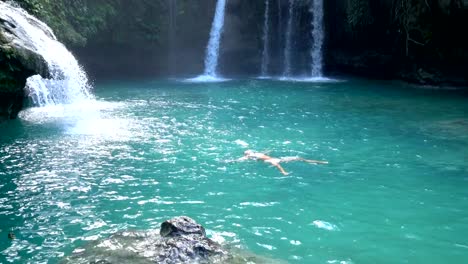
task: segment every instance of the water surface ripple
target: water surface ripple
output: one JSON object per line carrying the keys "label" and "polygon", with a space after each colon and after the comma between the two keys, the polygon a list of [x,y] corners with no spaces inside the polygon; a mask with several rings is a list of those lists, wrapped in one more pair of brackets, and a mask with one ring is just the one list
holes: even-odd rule
{"label": "water surface ripple", "polygon": [[[337,83],[295,83],[261,80],[247,80],[222,83],[200,84],[159,81],[137,82],[114,82],[97,85],[95,102],[85,106],[48,109],[32,108],[22,112],[19,120],[0,125],[0,263],[56,263],[76,249],[120,230],[157,228],[161,222],[173,216],[188,215],[204,225],[217,240],[264,255],[294,263],[461,263],[468,258],[468,168],[466,147],[468,143],[468,108],[466,95],[439,91],[410,89],[399,84],[361,81],[357,80]],[[285,178],[274,168],[260,162],[233,162],[248,148],[268,152],[275,157],[298,156],[329,161],[330,165],[320,166],[291,162],[283,166],[291,174]],[[18,239],[9,242],[6,234],[13,230]]]}

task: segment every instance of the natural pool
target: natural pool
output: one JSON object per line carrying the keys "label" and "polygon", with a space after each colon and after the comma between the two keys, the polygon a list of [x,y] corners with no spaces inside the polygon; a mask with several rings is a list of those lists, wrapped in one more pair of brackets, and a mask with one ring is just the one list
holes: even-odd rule
{"label": "natural pool", "polygon": [[[468,96],[462,92],[414,89],[398,83],[356,80],[322,83],[283,82],[264,80],[241,80],[221,83],[197,84],[172,81],[109,82],[96,85],[97,101],[67,108],[29,109],[21,113],[21,119],[0,125],[0,262],[36,263],[41,262],[55,263],[78,247],[123,229],[156,229],[162,221],[177,215],[188,215],[204,225],[215,238],[266,256],[294,263],[462,263],[468,259]],[[247,148],[268,152],[274,156],[299,156],[330,161],[330,165],[312,165],[301,163],[283,164],[290,176],[284,177],[274,168],[260,162],[226,162],[240,157]],[[6,236],[12,229],[18,238],[11,242]]]}

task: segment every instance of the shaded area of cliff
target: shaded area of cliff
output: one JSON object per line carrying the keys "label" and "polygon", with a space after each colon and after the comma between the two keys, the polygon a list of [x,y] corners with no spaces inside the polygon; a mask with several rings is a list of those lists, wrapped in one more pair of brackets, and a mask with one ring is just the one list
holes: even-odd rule
{"label": "shaded area of cliff", "polygon": [[[419,84],[467,86],[468,42],[466,25],[468,25],[468,0],[331,0],[325,2],[325,73],[331,75],[347,74],[380,79],[400,79]],[[52,3],[42,0],[16,0],[23,6],[47,22],[56,32],[59,38],[73,49],[90,74],[96,78],[158,77],[195,75],[203,71],[203,61],[216,1],[165,0],[161,1],[139,0],[80,1],[75,3],[62,0]],[[259,75],[261,62],[263,14],[265,6],[265,1],[252,1],[230,0],[226,10],[226,22],[222,41],[220,61],[220,73],[230,76]],[[309,71],[310,58],[311,16],[309,0],[294,0],[293,56],[294,74],[299,75]],[[271,74],[278,74],[282,71],[285,30],[288,17],[289,0],[270,0],[271,52]]]}

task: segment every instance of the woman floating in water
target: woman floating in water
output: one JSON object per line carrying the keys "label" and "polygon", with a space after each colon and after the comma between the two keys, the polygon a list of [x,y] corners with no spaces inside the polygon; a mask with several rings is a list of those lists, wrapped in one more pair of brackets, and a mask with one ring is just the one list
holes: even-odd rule
{"label": "woman floating in water", "polygon": [[280,164],[282,162],[301,161],[313,164],[328,164],[328,161],[309,160],[299,157],[291,157],[275,158],[259,152],[255,152],[251,150],[246,150],[243,157],[239,159],[239,161],[252,159],[253,160],[261,160],[265,162],[269,163],[279,169],[282,174],[284,175],[288,175],[288,174]]}

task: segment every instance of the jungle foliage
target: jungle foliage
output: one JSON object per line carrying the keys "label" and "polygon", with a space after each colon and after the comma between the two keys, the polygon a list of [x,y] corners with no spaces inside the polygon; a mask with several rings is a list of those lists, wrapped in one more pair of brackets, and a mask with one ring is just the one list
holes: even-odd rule
{"label": "jungle foliage", "polygon": [[105,32],[106,41],[120,42],[133,41],[139,39],[152,42],[157,42],[158,40],[166,11],[168,1],[140,0],[27,0],[16,0],[17,3],[27,10],[47,23],[54,31],[59,39],[68,44],[76,46],[85,46],[91,38],[99,38],[102,32]]}

